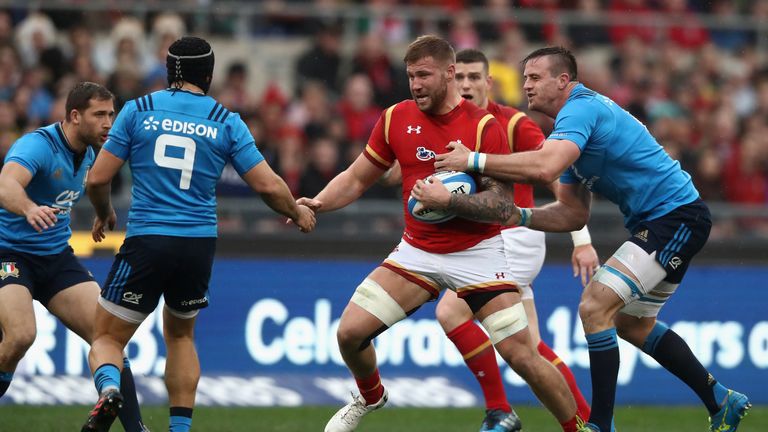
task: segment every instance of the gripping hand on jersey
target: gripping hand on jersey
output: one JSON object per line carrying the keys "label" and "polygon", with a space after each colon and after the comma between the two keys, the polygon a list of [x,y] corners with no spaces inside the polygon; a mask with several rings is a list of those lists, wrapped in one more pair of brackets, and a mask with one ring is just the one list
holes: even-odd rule
{"label": "gripping hand on jersey", "polygon": [[446,208],[450,205],[451,194],[443,184],[441,180],[435,177],[431,177],[428,182],[420,179],[416,181],[410,194],[427,208],[434,210],[441,210]]}
{"label": "gripping hand on jersey", "polygon": [[468,158],[470,151],[467,147],[460,143],[452,140],[446,147],[450,152],[436,155],[436,161],[434,165],[436,171],[467,171],[467,166]]}
{"label": "gripping hand on jersey", "polygon": [[57,221],[56,213],[60,210],[43,205],[41,206],[34,205],[24,211],[24,215],[28,223],[38,232],[45,230],[54,226]]}
{"label": "gripping hand on jersey", "polygon": [[102,219],[97,216],[94,219],[92,230],[92,237],[95,242],[100,242],[106,237],[105,232],[105,228],[107,228],[111,231],[114,230],[116,223],[116,214],[114,209],[110,209],[110,214],[106,219]]}

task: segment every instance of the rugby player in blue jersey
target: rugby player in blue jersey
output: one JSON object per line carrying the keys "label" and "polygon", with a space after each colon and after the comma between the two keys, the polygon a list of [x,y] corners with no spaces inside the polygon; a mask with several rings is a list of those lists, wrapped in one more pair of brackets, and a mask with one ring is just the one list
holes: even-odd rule
{"label": "rugby player in blue jersey", "polygon": [[168,88],[125,103],[87,179],[88,195],[98,214],[93,229],[94,241],[100,241],[115,223],[110,198],[110,182],[125,162],[129,163],[133,178],[132,201],[128,216],[126,236],[98,299],[95,335],[89,357],[91,368],[100,397],[82,430],[107,431],[120,407],[120,354],[140,324],[158,305],[160,296],[164,296],[163,325],[167,354],[165,378],[170,408],[170,432],[182,432],[190,430],[200,367],[193,339],[195,319],[200,309],[209,305],[208,286],[212,268],[217,232],[215,185],[226,163],[230,162],[247,183],[275,211],[291,219],[302,232],[310,232],[315,226],[314,213],[309,208],[296,204],[285,182],[272,170],[258,150],[248,128],[240,118],[207,95],[213,74],[214,54],[206,40],[184,36],[169,47],[167,58]]}
{"label": "rugby player in blue jersey", "polygon": [[[506,155],[489,155],[469,152],[464,146],[451,145],[452,152],[437,156],[436,169],[473,170],[508,181],[549,183],[559,178],[561,183],[556,202],[537,208],[521,208],[509,222],[544,231],[571,231],[583,227],[589,218],[592,191],[619,205],[630,236],[597,273],[584,291],[579,309],[588,344],[593,392],[590,422],[581,426],[582,431],[614,431],[613,414],[619,362],[618,335],[644,351],[690,387],[701,399],[710,414],[710,430],[720,432],[735,431],[750,405],[747,397],[723,386],[698,361],[684,340],[656,318],[661,308],[678,287],[692,259],[705,244],[711,228],[710,213],[686,172],[661,147],[643,124],[608,98],[585,87],[577,81],[577,66],[574,56],[567,49],[553,47],[536,50],[524,59],[524,86],[530,110],[539,111],[555,119],[554,129],[540,150]],[[446,203],[425,203],[428,207],[441,208]]]}
{"label": "rugby player in blue jersey", "polygon": [[[85,82],[76,85],[69,93],[65,103],[65,121],[37,129],[16,141],[6,156],[0,179],[0,295],[0,327],[2,334],[0,345],[0,398],[7,391],[17,365],[34,341],[37,332],[32,299],[41,303],[68,328],[90,343],[93,339],[93,331],[99,288],[91,275],[79,262],[68,243],[71,236],[70,211],[83,194],[86,175],[94,161],[94,150],[103,144],[111,127],[114,116],[114,97],[107,89],[95,83]],[[125,407],[120,417],[126,432],[144,431],[128,360],[120,352],[117,361],[124,365],[121,390],[125,396]]]}

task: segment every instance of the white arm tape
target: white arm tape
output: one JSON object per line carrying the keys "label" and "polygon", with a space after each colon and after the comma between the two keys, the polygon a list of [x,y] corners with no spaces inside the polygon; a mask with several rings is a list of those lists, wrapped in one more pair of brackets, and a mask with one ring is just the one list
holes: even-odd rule
{"label": "white arm tape", "polygon": [[570,233],[573,241],[574,247],[577,247],[589,244],[591,244],[591,237],[587,226],[585,225],[583,228],[577,231],[573,231]]}
{"label": "white arm tape", "polygon": [[526,328],[528,324],[527,316],[524,307],[522,303],[518,303],[513,306],[493,313],[485,318],[482,322],[483,327],[488,331],[491,340],[494,345]]}
{"label": "white arm tape", "polygon": [[406,317],[406,313],[398,303],[377,283],[370,279],[366,278],[356,289],[350,301],[372,314],[386,325],[390,327]]}

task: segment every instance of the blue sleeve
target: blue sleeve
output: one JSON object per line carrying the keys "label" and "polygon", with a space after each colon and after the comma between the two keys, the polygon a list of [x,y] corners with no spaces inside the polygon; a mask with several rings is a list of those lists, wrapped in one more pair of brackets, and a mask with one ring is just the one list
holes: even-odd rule
{"label": "blue sleeve", "polygon": [[13,144],[5,158],[5,163],[14,162],[19,164],[24,167],[34,176],[38,171],[42,170],[51,163],[51,156],[52,152],[51,145],[47,140],[38,134],[32,133],[22,137]]}
{"label": "blue sleeve", "polygon": [[568,140],[574,142],[582,152],[597,124],[598,113],[594,105],[588,100],[582,99],[568,101],[557,115],[552,133],[549,135],[549,139],[560,140]]}
{"label": "blue sleeve", "polygon": [[232,113],[227,120],[230,131],[230,142],[229,155],[230,161],[240,176],[243,175],[259,163],[265,159],[257,148],[254,139],[247,126],[242,120],[238,114]]}
{"label": "blue sleeve", "polygon": [[571,168],[569,166],[561,175],[559,181],[564,184],[571,184],[578,183],[579,181],[575,175],[573,173]]}
{"label": "blue sleeve", "polygon": [[134,101],[130,101],[125,104],[115,120],[113,125],[109,133],[108,138],[103,147],[110,153],[123,160],[127,160],[130,154],[130,150],[132,138],[131,128],[134,122],[135,114],[135,105]]}

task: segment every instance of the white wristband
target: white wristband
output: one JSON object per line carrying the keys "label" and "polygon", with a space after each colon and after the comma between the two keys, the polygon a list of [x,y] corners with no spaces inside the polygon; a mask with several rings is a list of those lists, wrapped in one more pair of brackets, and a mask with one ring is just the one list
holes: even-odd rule
{"label": "white wristband", "polygon": [[520,221],[519,226],[521,226],[530,227],[532,220],[532,209],[530,208],[520,208]]}
{"label": "white wristband", "polygon": [[484,169],[487,157],[485,153],[473,152],[468,153],[467,170],[472,171],[476,171],[482,173]]}
{"label": "white wristband", "polygon": [[573,231],[569,234],[571,234],[574,246],[575,247],[591,244],[591,237],[587,226],[585,225],[583,228],[577,231]]}

